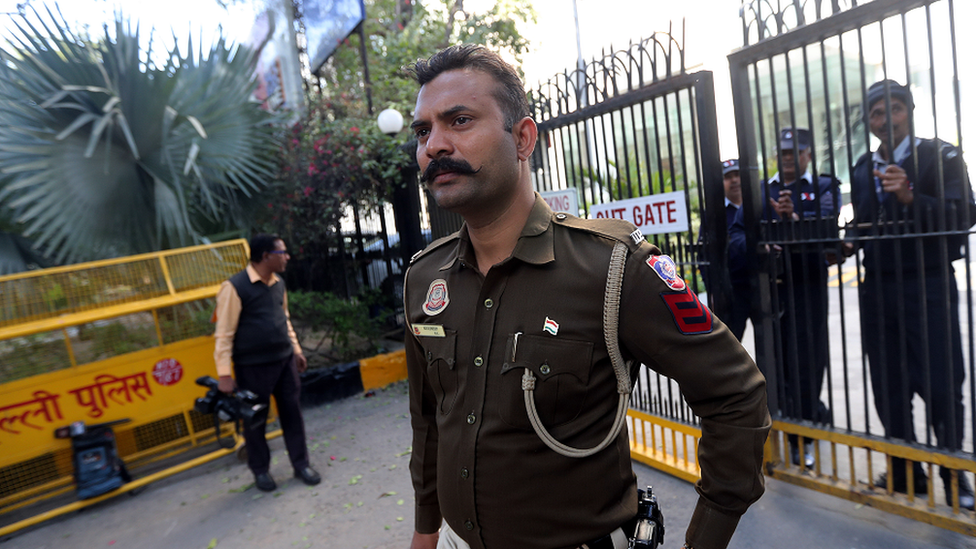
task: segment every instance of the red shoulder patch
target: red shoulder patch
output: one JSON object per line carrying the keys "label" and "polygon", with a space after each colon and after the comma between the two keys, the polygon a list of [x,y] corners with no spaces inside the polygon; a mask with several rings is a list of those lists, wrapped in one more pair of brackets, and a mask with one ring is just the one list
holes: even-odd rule
{"label": "red shoulder patch", "polygon": [[677,328],[682,334],[690,335],[710,333],[713,328],[713,320],[712,315],[708,308],[698,299],[697,295],[687,285],[683,292],[674,293],[668,292],[660,294],[670,311],[672,315]]}

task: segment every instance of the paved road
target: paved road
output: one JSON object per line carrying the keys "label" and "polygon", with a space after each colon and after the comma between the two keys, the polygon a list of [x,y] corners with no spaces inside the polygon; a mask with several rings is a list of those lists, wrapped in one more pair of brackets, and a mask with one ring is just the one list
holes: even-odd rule
{"label": "paved road", "polygon": [[[400,383],[369,398],[359,396],[305,411],[314,462],[326,480],[312,489],[291,478],[281,439],[271,441],[275,462],[271,470],[280,483],[278,492],[263,495],[250,486],[252,479],[245,466],[230,456],[151,485],[139,495],[115,498],[88,510],[56,519],[0,541],[2,549],[119,549],[171,549],[239,548],[407,549],[412,531],[413,509],[408,470],[410,434],[405,383]],[[734,549],[779,548],[802,549],[855,549],[976,548],[976,540],[770,479],[766,494],[743,518],[730,546]],[[665,548],[679,548],[697,496],[692,485],[635,463],[640,485],[652,485],[665,512],[667,531]],[[10,523],[10,517],[0,516],[0,524]]]}

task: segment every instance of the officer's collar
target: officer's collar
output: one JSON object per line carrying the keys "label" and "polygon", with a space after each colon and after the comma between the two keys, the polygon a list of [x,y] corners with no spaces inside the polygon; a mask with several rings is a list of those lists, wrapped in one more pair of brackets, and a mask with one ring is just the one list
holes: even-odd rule
{"label": "officer's collar", "polygon": [[[245,269],[248,275],[250,283],[254,284],[260,281],[264,282],[260,275],[254,267],[252,263],[248,263]],[[275,284],[280,281],[280,279],[277,274],[273,273],[272,274],[270,281],[266,283],[269,287]]]}
{"label": "officer's collar", "polygon": [[[551,225],[553,213],[546,202],[536,193],[534,203],[511,256],[527,263],[534,264],[544,264],[554,260],[553,237]],[[458,243],[454,253],[449,261],[440,267],[441,271],[449,269],[460,260],[470,264],[474,262],[469,260],[474,254],[466,223],[458,233]]]}
{"label": "officer's collar", "polygon": [[522,230],[512,256],[530,264],[544,264],[554,260],[552,223],[553,213],[547,203],[536,192],[535,202],[525,225]]}
{"label": "officer's collar", "polygon": [[[892,157],[894,164],[901,164],[911,153],[911,143],[910,136],[906,136],[895,148]],[[873,153],[873,160],[876,164],[887,165],[889,162],[880,155],[880,148]],[[921,138],[916,138],[915,142],[916,146],[922,142]]]}
{"label": "officer's collar", "polygon": [[[812,173],[808,167],[807,171],[800,178],[808,183],[812,183],[813,181]],[[780,172],[777,172],[774,176],[770,178],[769,183],[780,183]],[[793,182],[789,183],[792,184]]]}

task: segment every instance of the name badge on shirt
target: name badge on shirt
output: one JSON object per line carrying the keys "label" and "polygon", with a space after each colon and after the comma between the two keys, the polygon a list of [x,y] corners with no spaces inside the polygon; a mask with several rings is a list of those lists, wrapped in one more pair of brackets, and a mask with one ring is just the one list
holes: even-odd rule
{"label": "name badge on shirt", "polygon": [[412,328],[414,335],[420,337],[445,337],[445,332],[442,325],[420,324],[414,324]]}

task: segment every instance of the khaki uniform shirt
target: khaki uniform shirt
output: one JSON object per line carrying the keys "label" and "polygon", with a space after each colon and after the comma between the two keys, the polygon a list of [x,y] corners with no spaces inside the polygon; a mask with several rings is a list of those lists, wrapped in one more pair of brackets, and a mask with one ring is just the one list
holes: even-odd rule
{"label": "khaki uniform shirt", "polygon": [[575,546],[608,533],[637,514],[637,489],[626,428],[608,448],[583,459],[565,457],[546,447],[533,430],[524,406],[521,380],[525,367],[535,372],[535,402],[544,426],[560,442],[578,448],[592,448],[609,433],[617,407],[616,379],[604,340],[603,323],[604,294],[611,250],[618,240],[630,246],[621,295],[619,339],[623,355],[676,380],[691,407],[701,419],[699,502],[686,536],[695,549],[724,548],[742,512],[763,493],[762,463],[763,445],[770,426],[763,376],[735,338],[688,290],[673,291],[646,261],[661,252],[639,237],[639,245],[629,236],[635,227],[619,220],[584,220],[552,212],[539,196],[511,257],[480,275],[465,230],[434,243],[414,259],[405,279],[405,308],[410,327],[406,342],[413,432],[412,477],[416,494],[416,530],[421,533],[437,532],[442,518],[475,549],[551,549]]}

